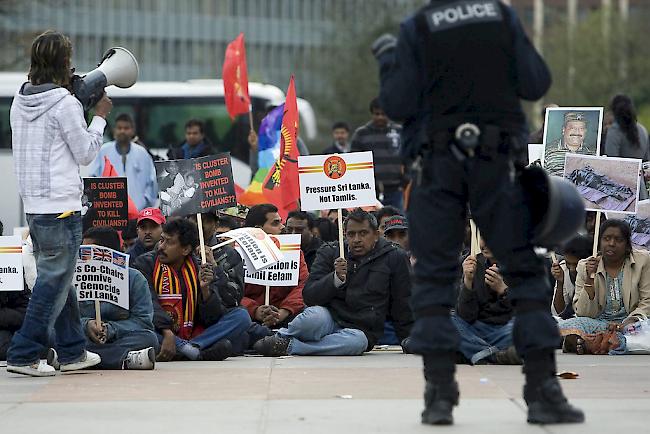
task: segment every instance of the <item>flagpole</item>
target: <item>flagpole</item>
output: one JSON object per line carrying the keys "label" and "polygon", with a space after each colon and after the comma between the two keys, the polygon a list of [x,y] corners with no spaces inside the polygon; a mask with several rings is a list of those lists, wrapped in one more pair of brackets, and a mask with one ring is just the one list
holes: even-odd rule
{"label": "flagpole", "polygon": [[255,131],[254,127],[253,116],[252,104],[250,104],[249,109],[248,115],[249,115],[250,130],[253,131]]}

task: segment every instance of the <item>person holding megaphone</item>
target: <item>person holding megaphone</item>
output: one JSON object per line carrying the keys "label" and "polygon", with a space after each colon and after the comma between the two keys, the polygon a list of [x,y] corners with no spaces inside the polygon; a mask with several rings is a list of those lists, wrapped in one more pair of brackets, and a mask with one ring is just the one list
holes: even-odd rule
{"label": "person holding megaphone", "polygon": [[82,183],[79,173],[81,165],[88,165],[94,160],[101,145],[107,117],[112,107],[111,100],[102,92],[94,105],[95,114],[90,124],[86,124],[82,103],[71,94],[71,67],[72,45],[68,37],[58,32],[48,31],[38,36],[31,46],[31,64],[27,81],[17,91],[11,107],[10,118],[15,170],[33,243],[38,275],[22,327],[15,333],[7,354],[7,371],[32,376],[51,376],[55,374],[54,368],[39,360],[39,356],[48,346],[49,330],[54,329],[57,352],[62,371],[72,371],[97,365],[101,360],[99,356],[86,350],[75,290],[71,282],[82,236],[81,207]]}

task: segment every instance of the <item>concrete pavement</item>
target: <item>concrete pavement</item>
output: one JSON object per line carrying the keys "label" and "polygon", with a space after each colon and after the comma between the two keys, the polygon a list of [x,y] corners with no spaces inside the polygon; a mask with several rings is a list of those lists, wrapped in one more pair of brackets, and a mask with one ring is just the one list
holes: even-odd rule
{"label": "concrete pavement", "polygon": [[581,376],[576,380],[561,380],[568,397],[587,412],[587,423],[582,425],[537,427],[525,424],[525,406],[521,398],[522,378],[520,366],[459,366],[458,377],[461,389],[461,404],[455,411],[456,426],[446,428],[425,427],[418,424],[422,401],[421,360],[416,356],[376,351],[360,357],[293,357],[281,358],[239,357],[220,362],[187,362],[159,363],[155,371],[86,371],[42,379],[16,376],[0,369],[0,432],[9,434],[28,433],[73,433],[77,432],[108,433],[282,433],[334,434],[353,433],[430,433],[440,431],[466,433],[563,433],[648,432],[650,403],[650,356],[579,356],[558,354],[559,370],[575,371]]}

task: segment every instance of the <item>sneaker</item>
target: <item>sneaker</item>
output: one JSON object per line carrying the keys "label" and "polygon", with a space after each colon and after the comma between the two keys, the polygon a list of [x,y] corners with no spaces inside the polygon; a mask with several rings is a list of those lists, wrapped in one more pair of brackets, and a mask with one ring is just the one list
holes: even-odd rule
{"label": "sneaker", "polygon": [[65,364],[61,364],[60,368],[61,372],[67,372],[79,370],[91,367],[97,365],[101,362],[101,357],[97,354],[86,350],[83,358],[79,361],[72,363]]}
{"label": "sneaker", "polygon": [[39,362],[36,362],[30,365],[20,366],[12,365],[7,363],[7,372],[31,376],[36,377],[41,377],[54,376],[57,371],[44,360],[39,360]]}
{"label": "sneaker", "polygon": [[153,347],[149,347],[138,351],[130,351],[127,355],[124,365],[125,369],[134,370],[153,370],[155,367],[155,351]]}
{"label": "sneaker", "polygon": [[288,355],[288,347],[290,342],[289,338],[286,338],[278,334],[266,337],[257,341],[253,347],[254,350],[260,354],[270,357],[276,357]]}
{"label": "sneaker", "polygon": [[504,350],[501,350],[495,353],[492,358],[494,363],[500,365],[522,365],[523,363],[522,359],[519,356],[514,346],[511,346]]}
{"label": "sneaker", "polygon": [[58,360],[58,355],[55,349],[53,348],[49,348],[47,354],[47,364],[51,366],[56,370],[60,370],[60,364]]}
{"label": "sneaker", "polygon": [[220,341],[205,349],[200,352],[199,360],[208,361],[220,361],[224,360],[229,357],[232,353],[232,344],[228,339],[224,339]]}
{"label": "sneaker", "polygon": [[585,421],[584,413],[579,409],[572,406],[564,395],[561,387],[556,377],[550,377],[539,386],[534,389],[525,384],[524,389],[524,397],[528,407],[528,416],[527,421],[531,424],[549,424],[572,423],[581,423]]}
{"label": "sneaker", "polygon": [[458,405],[459,397],[458,385],[456,381],[452,381],[447,383],[435,383],[427,380],[425,390],[425,410],[422,412],[421,419],[422,424],[433,425],[449,425],[453,424],[453,418],[452,411],[454,406]]}

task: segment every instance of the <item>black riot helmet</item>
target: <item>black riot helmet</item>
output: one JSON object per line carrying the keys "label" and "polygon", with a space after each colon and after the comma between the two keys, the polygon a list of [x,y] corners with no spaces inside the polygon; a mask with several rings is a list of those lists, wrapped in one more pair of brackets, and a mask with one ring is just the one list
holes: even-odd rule
{"label": "black riot helmet", "polygon": [[531,166],[520,171],[520,179],[528,205],[532,226],[532,241],[534,245],[553,250],[559,249],[577,233],[584,223],[585,219],[585,209],[583,200],[572,183],[561,177],[548,175],[541,167]]}

